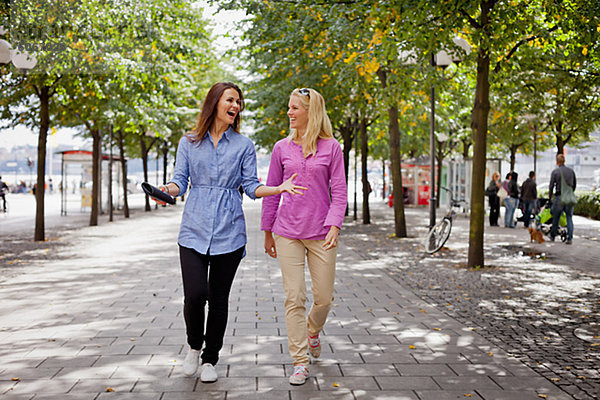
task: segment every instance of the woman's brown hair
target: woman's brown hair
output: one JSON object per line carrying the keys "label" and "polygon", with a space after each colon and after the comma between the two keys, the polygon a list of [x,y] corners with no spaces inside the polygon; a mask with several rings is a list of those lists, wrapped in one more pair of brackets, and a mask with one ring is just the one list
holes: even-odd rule
{"label": "woman's brown hair", "polygon": [[217,112],[217,106],[221,97],[226,90],[231,88],[237,91],[240,97],[240,108],[232,125],[231,125],[234,130],[239,133],[239,128],[241,124],[241,113],[245,107],[243,95],[241,89],[235,84],[231,82],[218,82],[211,87],[203,103],[201,111],[198,115],[195,127],[187,136],[194,143],[201,141],[214,122]]}

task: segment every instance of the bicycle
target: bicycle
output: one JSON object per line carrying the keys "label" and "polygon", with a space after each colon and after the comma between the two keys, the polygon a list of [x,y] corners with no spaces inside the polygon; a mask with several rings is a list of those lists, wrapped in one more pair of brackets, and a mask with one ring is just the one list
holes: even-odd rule
{"label": "bicycle", "polygon": [[462,200],[455,200],[450,189],[443,187],[441,189],[448,191],[450,195],[450,205],[448,211],[441,221],[434,225],[430,230],[426,236],[424,245],[426,253],[432,254],[440,250],[449,238],[451,232],[453,220],[456,214],[457,213],[453,210],[460,207]]}

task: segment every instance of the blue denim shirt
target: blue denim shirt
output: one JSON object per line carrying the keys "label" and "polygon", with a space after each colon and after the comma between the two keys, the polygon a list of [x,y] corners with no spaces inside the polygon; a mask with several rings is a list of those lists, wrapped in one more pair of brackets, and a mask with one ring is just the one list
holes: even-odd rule
{"label": "blue denim shirt", "polygon": [[183,213],[178,242],[181,246],[194,249],[202,254],[218,255],[235,251],[246,244],[246,228],[242,205],[242,198],[238,189],[241,184],[245,192],[250,198],[255,199],[255,190],[261,185],[257,177],[257,167],[255,147],[250,139],[239,134],[229,127],[220,140],[216,149],[211,136],[207,133],[201,141],[194,144],[189,141],[187,137],[182,138],[178,147],[174,175],[171,181],[179,187],[181,195],[185,194],[189,184],[190,189]]}

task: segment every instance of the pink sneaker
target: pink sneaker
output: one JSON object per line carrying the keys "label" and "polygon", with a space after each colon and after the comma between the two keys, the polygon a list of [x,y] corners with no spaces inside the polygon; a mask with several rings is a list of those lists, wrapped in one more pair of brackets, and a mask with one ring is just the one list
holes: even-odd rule
{"label": "pink sneaker", "polygon": [[290,377],[288,382],[292,385],[303,385],[306,381],[309,375],[308,369],[303,365],[299,365],[294,367],[294,372]]}
{"label": "pink sneaker", "polygon": [[309,352],[313,358],[317,358],[320,356],[321,352],[321,346],[319,337],[319,333],[315,337],[308,335]]}

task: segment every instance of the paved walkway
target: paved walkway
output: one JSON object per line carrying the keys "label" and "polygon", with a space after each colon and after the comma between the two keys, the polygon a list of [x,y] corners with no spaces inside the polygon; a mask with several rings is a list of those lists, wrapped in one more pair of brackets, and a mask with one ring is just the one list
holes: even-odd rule
{"label": "paved walkway", "polygon": [[248,253],[235,280],[231,298],[230,321],[218,369],[220,379],[211,385],[183,376],[181,366],[186,350],[182,312],[182,294],[176,240],[182,206],[171,207],[129,220],[75,230],[61,237],[62,246],[52,248],[58,252],[44,261],[31,261],[1,283],[0,292],[0,398],[15,399],[155,399],[159,400],[190,399],[368,399],[403,400],[484,399],[489,400],[572,399],[554,384],[478,334],[466,324],[458,322],[414,294],[385,263],[377,259],[367,259],[341,241],[337,274],[335,303],[322,337],[324,346],[321,358],[311,366],[311,379],[302,387],[292,387],[286,382],[292,366],[287,350],[281,279],[277,262],[264,254],[259,226],[260,202],[245,202],[249,234]]}

